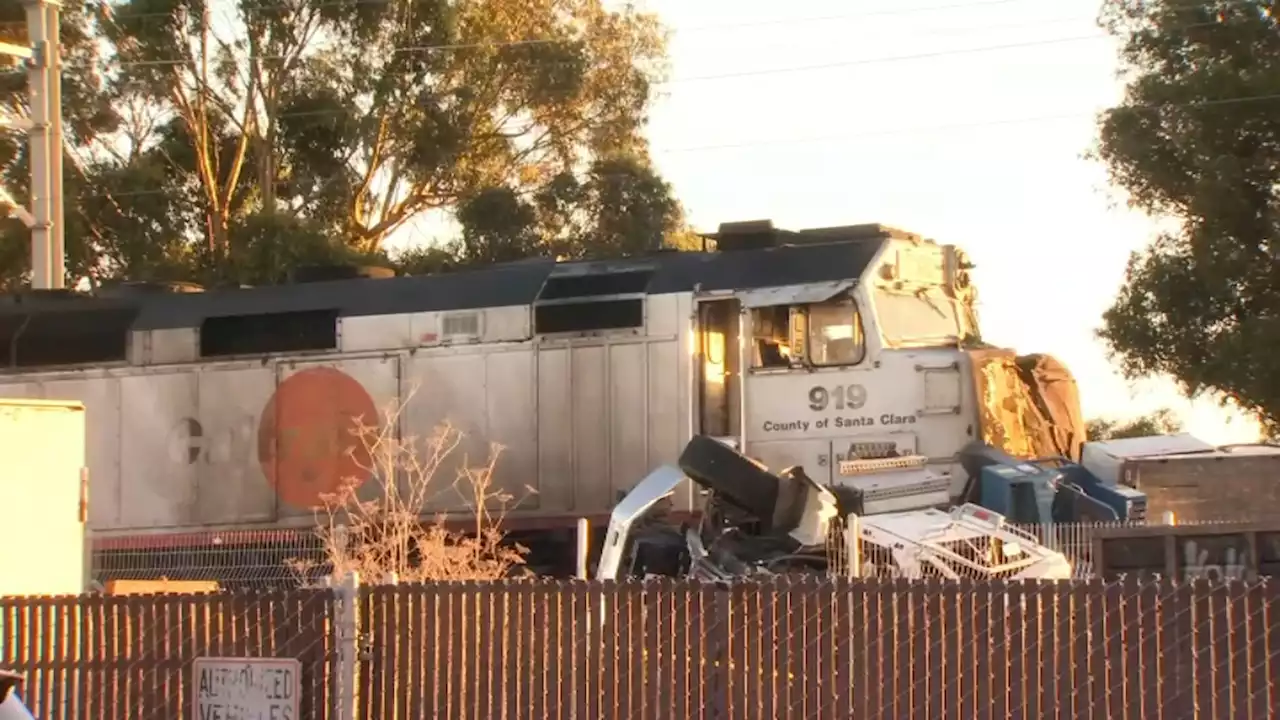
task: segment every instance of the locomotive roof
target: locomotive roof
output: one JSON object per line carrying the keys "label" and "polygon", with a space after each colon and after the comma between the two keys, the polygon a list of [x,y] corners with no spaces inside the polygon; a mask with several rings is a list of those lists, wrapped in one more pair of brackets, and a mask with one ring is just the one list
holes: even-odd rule
{"label": "locomotive roof", "polygon": [[80,325],[71,316],[84,314],[86,324],[110,318],[135,330],[199,327],[207,318],[325,310],[344,316],[358,316],[469,309],[534,304],[550,277],[642,272],[644,285],[629,292],[660,294],[692,291],[696,286],[705,291],[754,288],[860,278],[885,240],[885,235],[845,240],[817,241],[742,250],[705,252],[661,252],[624,260],[560,262],[539,258],[431,276],[410,276],[374,279],[363,278],[186,293],[139,294],[125,297],[29,298],[0,305],[0,335],[14,331],[16,325],[43,315],[62,315],[62,321]]}

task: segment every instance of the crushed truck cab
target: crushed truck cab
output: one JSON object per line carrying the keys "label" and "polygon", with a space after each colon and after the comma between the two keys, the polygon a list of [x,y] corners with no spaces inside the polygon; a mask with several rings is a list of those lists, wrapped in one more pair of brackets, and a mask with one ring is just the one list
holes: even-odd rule
{"label": "crushed truck cab", "polygon": [[[597,569],[597,579],[614,580],[625,577],[672,576],[719,582],[783,574],[808,573],[863,577],[916,577],[946,579],[1063,579],[1071,577],[1072,568],[1064,555],[1040,544],[1034,536],[1007,526],[1002,515],[968,503],[946,513],[930,507],[861,517],[850,512],[853,505],[864,502],[858,493],[842,487],[822,487],[801,468],[791,467],[776,473],[715,439],[697,435],[684,449],[678,466],[661,466],[643,480],[615,507]],[[658,507],[687,478],[706,492],[705,510],[695,522],[678,526],[663,521]]]}

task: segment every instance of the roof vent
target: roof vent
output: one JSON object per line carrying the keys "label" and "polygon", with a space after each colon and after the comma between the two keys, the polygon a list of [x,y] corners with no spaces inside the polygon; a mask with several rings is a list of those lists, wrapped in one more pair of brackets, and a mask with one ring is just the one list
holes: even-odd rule
{"label": "roof vent", "polygon": [[865,241],[891,239],[899,239],[920,242],[924,240],[920,235],[889,226],[876,223],[806,229],[799,231],[800,235],[835,241]]}
{"label": "roof vent", "polygon": [[557,267],[546,280],[534,304],[534,329],[537,334],[546,334],[629,330],[644,326],[644,298],[654,272],[652,264],[598,262],[568,264]]}
{"label": "roof vent", "polygon": [[298,267],[290,272],[290,281],[294,283],[305,283],[360,279],[379,279],[395,277],[396,273],[395,269],[390,267],[374,265],[336,265],[315,265]]}
{"label": "roof vent", "polygon": [[716,241],[717,249],[721,251],[732,251],[758,249],[772,247],[778,244],[778,231],[774,226],[771,220],[757,220],[751,221],[721,223],[717,232],[706,236]]}

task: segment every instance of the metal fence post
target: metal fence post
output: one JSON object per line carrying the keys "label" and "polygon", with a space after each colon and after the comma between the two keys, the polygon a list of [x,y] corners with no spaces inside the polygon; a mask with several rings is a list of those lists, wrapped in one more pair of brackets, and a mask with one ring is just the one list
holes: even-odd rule
{"label": "metal fence post", "polygon": [[[732,691],[729,675],[731,671],[729,667],[735,618],[733,614],[733,591],[728,587],[720,586],[709,589],[704,595],[702,611],[708,610],[707,604],[713,609],[714,626],[707,629],[706,635],[702,640],[705,661],[703,681],[705,685],[705,709],[710,717],[721,720],[729,718],[732,705],[730,695]],[[776,584],[763,584],[755,585],[756,591],[776,592]],[[784,638],[791,628],[787,627],[783,629]]]}
{"label": "metal fence post", "polygon": [[590,524],[586,518],[580,518],[577,523],[576,544],[576,553],[575,574],[577,578],[585,580],[591,578],[588,567],[590,550]]}
{"label": "metal fence post", "polygon": [[353,571],[346,574],[334,586],[336,610],[335,619],[337,667],[336,672],[336,685],[333,702],[337,720],[355,720],[358,696],[357,685],[359,666],[359,638],[360,634],[358,605],[359,585],[359,574]]}
{"label": "metal fence post", "polygon": [[846,519],[845,535],[844,539],[846,544],[846,565],[844,569],[846,577],[855,578],[862,576],[861,537],[860,517],[856,514],[849,514]]}

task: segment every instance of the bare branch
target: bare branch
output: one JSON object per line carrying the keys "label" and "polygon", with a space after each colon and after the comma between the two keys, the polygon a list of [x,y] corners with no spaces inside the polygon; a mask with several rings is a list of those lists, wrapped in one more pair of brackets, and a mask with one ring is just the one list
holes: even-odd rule
{"label": "bare branch", "polygon": [[[361,484],[355,477],[323,500],[323,507],[317,511],[317,528],[332,574],[339,577],[353,571],[375,583],[393,575],[402,581],[481,580],[508,577],[524,564],[525,549],[508,543],[500,529],[513,497],[495,486],[494,475],[502,447],[492,444],[485,463],[472,466],[466,456],[455,457],[464,435],[447,421],[436,427],[426,439],[399,436],[400,420],[406,402],[387,406],[378,418],[353,418],[351,455],[371,479]],[[448,514],[431,510],[445,505],[450,492],[476,520],[466,533],[447,527]],[[297,572],[315,572],[313,565],[294,561],[290,563]]]}

